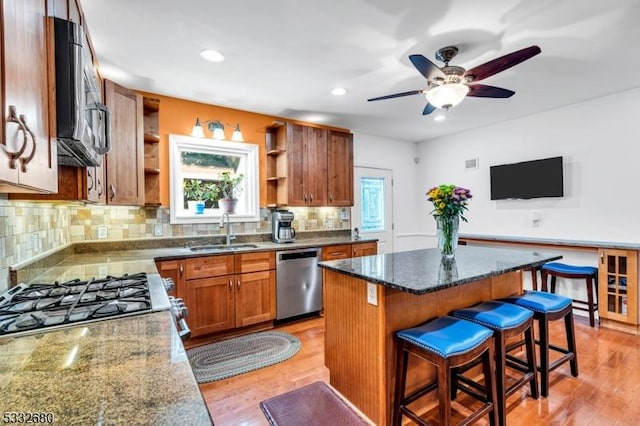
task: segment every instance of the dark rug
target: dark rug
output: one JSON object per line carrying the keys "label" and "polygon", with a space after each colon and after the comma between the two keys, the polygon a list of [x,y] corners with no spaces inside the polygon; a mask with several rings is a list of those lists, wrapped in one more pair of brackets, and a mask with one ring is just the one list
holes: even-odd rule
{"label": "dark rug", "polygon": [[187,354],[196,379],[198,383],[205,383],[224,379],[275,364],[289,359],[299,351],[302,342],[296,337],[287,333],[270,331],[239,337],[198,347],[187,350]]}

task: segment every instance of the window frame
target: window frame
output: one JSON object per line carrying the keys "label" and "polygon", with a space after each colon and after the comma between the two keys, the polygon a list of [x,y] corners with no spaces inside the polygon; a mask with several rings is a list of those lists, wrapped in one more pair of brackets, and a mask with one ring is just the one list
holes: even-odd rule
{"label": "window frame", "polygon": [[[230,221],[235,222],[256,222],[260,221],[259,196],[259,161],[258,156],[259,148],[257,144],[244,142],[221,141],[210,139],[197,138],[181,135],[169,135],[169,154],[170,174],[169,178],[170,196],[170,224],[194,224],[219,223],[223,213],[218,209],[206,209],[205,214],[196,214],[183,207],[184,199],[184,193],[182,185],[183,179],[195,178],[192,176],[184,176],[181,166],[182,152],[195,152],[209,154],[241,156],[246,164],[246,168],[240,172],[244,175],[244,189],[238,196],[244,200],[242,204],[246,209],[230,215]],[[201,179],[217,180],[219,173],[212,173],[210,177],[202,175]]]}

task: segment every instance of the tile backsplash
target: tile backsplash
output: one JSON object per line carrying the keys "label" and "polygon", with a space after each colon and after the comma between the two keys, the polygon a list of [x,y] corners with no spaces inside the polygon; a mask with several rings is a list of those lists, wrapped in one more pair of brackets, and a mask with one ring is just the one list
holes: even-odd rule
{"label": "tile backsplash", "polygon": [[[169,223],[169,208],[150,208],[130,206],[108,206],[73,203],[60,203],[9,201],[6,195],[0,195],[0,292],[8,287],[8,268],[13,265],[24,262],[56,248],[75,242],[98,240],[123,240],[178,236],[194,236],[215,235],[223,233],[218,224],[173,225]],[[351,229],[350,208],[319,207],[321,208],[289,208],[295,215],[293,226],[298,232]],[[260,222],[233,223],[235,234],[262,234],[271,232],[270,211],[262,208]]]}

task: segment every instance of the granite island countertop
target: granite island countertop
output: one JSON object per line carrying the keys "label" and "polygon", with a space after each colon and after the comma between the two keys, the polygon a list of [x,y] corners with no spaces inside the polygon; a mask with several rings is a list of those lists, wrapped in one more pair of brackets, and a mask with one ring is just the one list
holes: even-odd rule
{"label": "granite island countertop", "polygon": [[349,259],[320,262],[320,267],[335,271],[381,285],[402,291],[420,295],[522,269],[529,268],[562,258],[562,255],[551,251],[513,248],[490,248],[470,246],[458,246],[454,259],[444,261],[438,249],[427,249],[369,256]]}
{"label": "granite island countertop", "polygon": [[84,324],[52,331],[15,337],[0,337],[0,412],[52,413],[55,424],[158,425],[211,425],[212,421],[193,374],[184,349],[168,311]]}

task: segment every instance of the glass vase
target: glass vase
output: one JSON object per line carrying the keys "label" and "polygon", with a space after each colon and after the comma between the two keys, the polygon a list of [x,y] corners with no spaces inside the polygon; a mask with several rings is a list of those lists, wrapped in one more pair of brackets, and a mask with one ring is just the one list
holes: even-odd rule
{"label": "glass vase", "polygon": [[453,258],[458,245],[459,216],[439,216],[435,217],[437,225],[438,248],[444,258]]}

